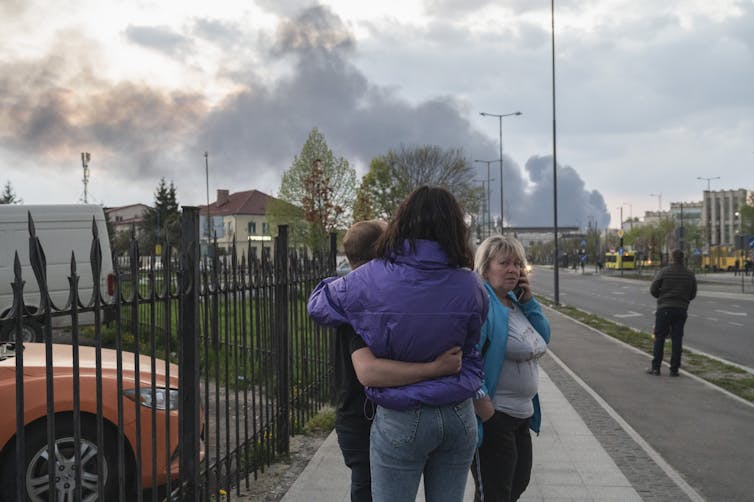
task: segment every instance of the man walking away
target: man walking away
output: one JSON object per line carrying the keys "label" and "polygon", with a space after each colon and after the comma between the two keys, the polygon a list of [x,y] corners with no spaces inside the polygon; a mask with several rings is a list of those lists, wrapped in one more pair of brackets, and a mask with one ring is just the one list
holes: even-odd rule
{"label": "man walking away", "polygon": [[684,265],[684,253],[679,249],[672,251],[672,263],[659,271],[656,275],[650,287],[650,294],[657,299],[657,306],[654,330],[655,336],[652,365],[646,372],[659,377],[663,356],[665,339],[669,334],[672,344],[672,350],[670,362],[670,376],[678,376],[681,360],[683,331],[687,316],[688,304],[695,298],[697,291],[697,283],[694,273]]}

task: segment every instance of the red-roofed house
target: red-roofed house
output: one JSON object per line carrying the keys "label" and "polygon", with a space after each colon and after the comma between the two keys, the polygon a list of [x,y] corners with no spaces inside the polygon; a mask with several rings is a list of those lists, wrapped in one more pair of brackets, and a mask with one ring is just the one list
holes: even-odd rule
{"label": "red-roofed house", "polygon": [[[226,189],[218,189],[216,201],[209,205],[209,213],[212,223],[212,234],[217,236],[217,245],[230,254],[234,236],[236,240],[236,254],[238,258],[247,253],[247,244],[250,244],[251,253],[259,257],[269,253],[272,257],[274,242],[266,218],[266,207],[268,202],[275,198],[257,190],[251,190],[233,193]],[[206,205],[200,207],[200,233],[202,242],[206,244],[207,234],[207,218],[208,210]],[[203,243],[203,253],[206,248]]]}
{"label": "red-roofed house", "polygon": [[134,226],[138,234],[145,211],[150,207],[144,204],[139,203],[124,206],[105,208],[104,210],[112,226],[114,233],[125,232],[130,232],[133,225]]}

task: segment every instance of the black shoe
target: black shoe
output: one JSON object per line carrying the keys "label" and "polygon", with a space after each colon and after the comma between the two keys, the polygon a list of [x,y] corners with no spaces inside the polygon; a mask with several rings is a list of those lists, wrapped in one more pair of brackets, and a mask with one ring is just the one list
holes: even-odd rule
{"label": "black shoe", "polygon": [[650,368],[646,370],[646,373],[652,375],[656,376],[660,376],[660,369],[652,368]]}
{"label": "black shoe", "polygon": [[677,370],[675,371],[670,370],[669,376],[673,377],[677,377],[679,376],[679,372]]}

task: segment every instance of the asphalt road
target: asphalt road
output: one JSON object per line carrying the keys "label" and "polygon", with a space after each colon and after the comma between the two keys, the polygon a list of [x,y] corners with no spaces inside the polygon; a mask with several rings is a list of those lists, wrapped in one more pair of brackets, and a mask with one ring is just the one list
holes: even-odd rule
{"label": "asphalt road", "polygon": [[[684,346],[748,368],[754,370],[754,294],[741,293],[739,278],[722,276],[728,282],[708,282],[706,277],[699,275],[699,289],[697,297],[690,305],[689,316],[685,329]],[[559,302],[647,332],[652,332],[656,302],[649,292],[649,280],[621,278],[619,274],[595,274],[588,270],[583,274],[579,271],[559,269]],[[554,294],[553,288],[554,276],[552,267],[535,267],[531,274],[531,280],[534,292],[552,298]],[[749,276],[745,281],[749,292],[754,290]]]}

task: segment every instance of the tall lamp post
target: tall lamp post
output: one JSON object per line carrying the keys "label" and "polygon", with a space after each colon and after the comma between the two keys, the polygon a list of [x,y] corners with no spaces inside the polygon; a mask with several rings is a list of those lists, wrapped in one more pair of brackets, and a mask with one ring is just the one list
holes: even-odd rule
{"label": "tall lamp post", "polygon": [[474,162],[487,164],[487,188],[485,194],[486,202],[487,224],[487,235],[489,236],[491,233],[491,228],[490,205],[490,192],[491,188],[490,181],[492,180],[490,177],[490,164],[498,161],[494,160],[476,160],[475,158]]}
{"label": "tall lamp post", "polygon": [[719,176],[713,177],[702,177],[698,176],[697,180],[707,180],[707,192],[708,196],[707,203],[707,207],[704,215],[707,221],[707,234],[708,252],[708,256],[709,260],[708,267],[711,268],[712,264],[712,245],[711,243],[712,239],[711,218],[712,214],[711,199],[710,180],[718,180],[721,178]]}
{"label": "tall lamp post", "polygon": [[648,194],[652,197],[657,197],[658,199],[658,219],[660,216],[659,212],[660,214],[662,211],[662,193],[657,194],[651,193],[653,194]]}
{"label": "tall lamp post", "polygon": [[741,278],[741,292],[744,293],[744,272],[743,268],[744,260],[744,240],[742,227],[742,223],[743,215],[739,210],[734,213],[738,221],[738,234],[736,242],[739,248],[739,267],[737,267],[737,273],[740,272]]}
{"label": "tall lamp post", "polygon": [[503,170],[502,137],[502,118],[510,116],[519,116],[523,113],[517,110],[516,112],[504,114],[497,114],[484,112],[480,112],[481,116],[497,117],[499,120],[499,152],[500,174],[500,219],[501,235],[504,231],[503,196]]}
{"label": "tall lamp post", "polygon": [[628,206],[629,208],[629,220],[627,220],[631,223],[630,228],[632,231],[633,229],[633,223],[632,208],[632,204],[623,202],[622,205],[624,206]]}

